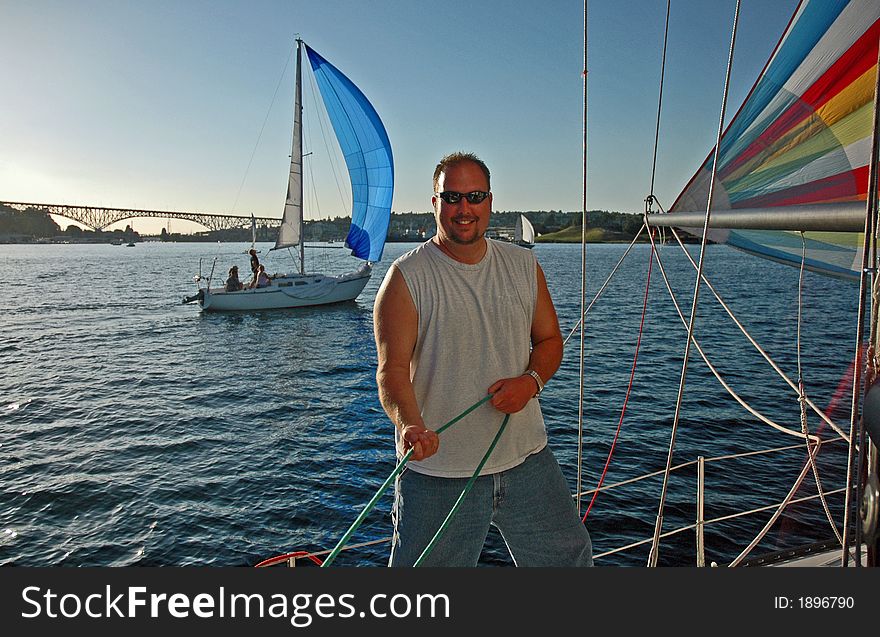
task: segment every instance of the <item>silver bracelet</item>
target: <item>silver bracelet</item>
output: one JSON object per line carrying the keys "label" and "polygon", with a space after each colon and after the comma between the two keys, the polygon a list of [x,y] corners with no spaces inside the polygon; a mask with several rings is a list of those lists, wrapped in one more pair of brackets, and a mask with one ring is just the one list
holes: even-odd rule
{"label": "silver bracelet", "polygon": [[538,388],[537,392],[533,395],[536,397],[541,394],[544,388],[544,383],[538,373],[532,369],[528,369],[524,374],[532,377],[536,381]]}

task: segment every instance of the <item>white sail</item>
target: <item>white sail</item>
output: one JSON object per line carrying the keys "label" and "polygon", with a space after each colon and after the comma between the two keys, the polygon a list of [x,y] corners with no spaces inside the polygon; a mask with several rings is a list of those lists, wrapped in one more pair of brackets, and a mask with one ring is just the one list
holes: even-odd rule
{"label": "white sail", "polygon": [[295,94],[293,141],[292,147],[288,186],[283,218],[274,249],[279,249],[298,245],[301,239],[303,190],[302,173],[302,99],[301,76],[301,52],[298,46],[297,53],[297,72]]}
{"label": "white sail", "polygon": [[530,243],[534,243],[535,238],[535,234],[533,226],[527,218],[521,215],[522,223],[522,237],[523,242]]}
{"label": "white sail", "polygon": [[524,215],[520,215],[516,222],[514,234],[514,242],[518,244],[534,244],[535,235],[533,226],[530,222]]}

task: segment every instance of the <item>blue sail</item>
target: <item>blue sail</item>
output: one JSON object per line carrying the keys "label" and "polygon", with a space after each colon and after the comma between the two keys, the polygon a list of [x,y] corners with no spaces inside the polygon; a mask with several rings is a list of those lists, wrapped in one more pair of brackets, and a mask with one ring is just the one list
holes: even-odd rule
{"label": "blue sail", "polygon": [[352,221],[346,241],[354,256],[372,262],[380,261],[382,255],[389,224],[393,191],[393,158],[389,140],[384,126],[375,110],[365,96],[348,78],[316,52],[306,45],[306,50],[326,108],[347,164],[352,187]]}

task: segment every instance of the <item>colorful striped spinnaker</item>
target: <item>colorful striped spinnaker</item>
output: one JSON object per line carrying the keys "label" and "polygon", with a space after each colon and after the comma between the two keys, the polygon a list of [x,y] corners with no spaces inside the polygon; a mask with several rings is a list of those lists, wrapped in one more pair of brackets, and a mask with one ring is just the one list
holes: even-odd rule
{"label": "colorful striped spinnaker", "polygon": [[[802,0],[766,66],[722,137],[712,204],[712,211],[755,211],[793,209],[825,210],[830,216],[842,210],[865,210],[871,148],[880,25],[880,0]],[[805,232],[808,269],[838,276],[857,278],[861,269],[863,236],[857,232],[809,232]],[[800,265],[803,247],[799,231],[709,229],[708,239],[774,260]],[[672,206],[670,212],[706,212],[714,149]]]}

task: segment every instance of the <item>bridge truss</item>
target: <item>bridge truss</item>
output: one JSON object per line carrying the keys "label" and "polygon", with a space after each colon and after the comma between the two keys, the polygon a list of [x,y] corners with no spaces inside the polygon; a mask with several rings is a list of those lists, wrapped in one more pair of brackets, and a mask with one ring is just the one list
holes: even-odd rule
{"label": "bridge truss", "polygon": [[[222,230],[250,227],[252,216],[215,214],[195,212],[164,211],[53,204],[12,202],[0,202],[0,206],[5,206],[23,212],[33,212],[48,213],[64,217],[95,230],[101,230],[119,221],[136,218],[155,218],[182,219],[199,224],[210,230]],[[276,227],[280,225],[281,218],[254,217],[258,226]]]}

